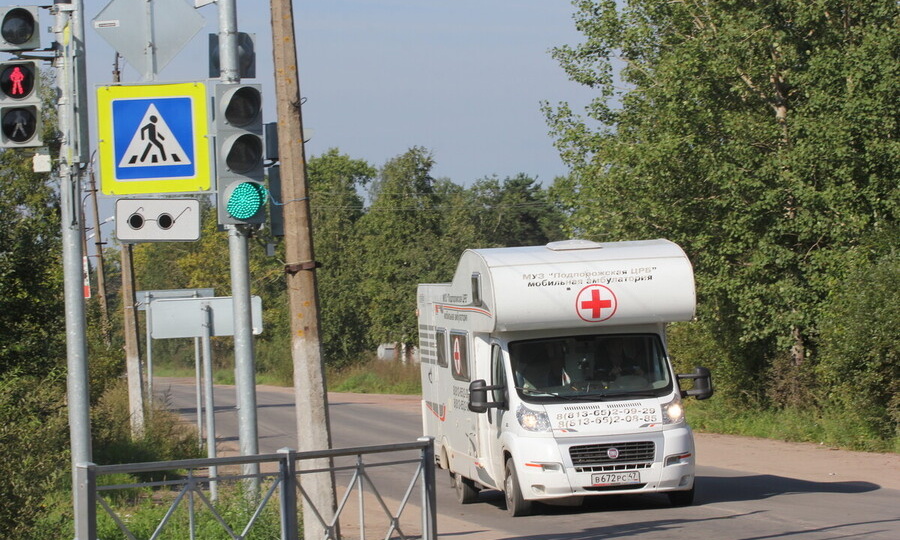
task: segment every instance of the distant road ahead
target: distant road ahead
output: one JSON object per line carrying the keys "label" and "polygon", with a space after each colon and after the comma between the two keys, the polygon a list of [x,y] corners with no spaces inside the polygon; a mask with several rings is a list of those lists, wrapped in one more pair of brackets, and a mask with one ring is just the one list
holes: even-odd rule
{"label": "distant road ahead", "polygon": [[[756,540],[782,538],[796,540],[852,538],[895,540],[900,538],[900,461],[897,455],[878,455],[830,451],[810,445],[792,445],[752,439],[702,435],[698,437],[698,490],[695,506],[671,509],[663,496],[599,497],[581,507],[545,507],[536,516],[508,519],[502,499],[497,492],[482,493],[479,503],[462,506],[456,502],[445,472],[438,470],[439,535],[454,540],[517,540],[621,538],[636,539],[735,539]],[[422,433],[418,397],[345,394],[329,394],[329,408],[335,448],[414,441]],[[259,386],[257,391],[260,451],[266,453],[285,447],[296,447],[293,389]],[[217,429],[220,442],[237,449],[237,430],[233,387],[221,386],[215,388]],[[166,396],[170,407],[195,422],[195,392],[192,380],[157,378],[154,387]]]}

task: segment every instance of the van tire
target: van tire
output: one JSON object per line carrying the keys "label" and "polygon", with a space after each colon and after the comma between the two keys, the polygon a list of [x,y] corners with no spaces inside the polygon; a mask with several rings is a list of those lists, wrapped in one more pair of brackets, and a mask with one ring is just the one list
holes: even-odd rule
{"label": "van tire", "polygon": [[692,505],[694,500],[695,491],[695,487],[693,487],[689,490],[685,491],[676,491],[666,492],[671,506],[676,507],[683,507]]}
{"label": "van tire", "polygon": [[512,459],[507,459],[505,467],[504,496],[505,496],[507,511],[511,517],[516,517],[530,515],[533,510],[533,502],[524,499]]}
{"label": "van tire", "polygon": [[475,502],[478,497],[478,491],[473,481],[460,475],[450,472],[450,480],[451,486],[456,490],[456,498],[460,504],[469,504]]}

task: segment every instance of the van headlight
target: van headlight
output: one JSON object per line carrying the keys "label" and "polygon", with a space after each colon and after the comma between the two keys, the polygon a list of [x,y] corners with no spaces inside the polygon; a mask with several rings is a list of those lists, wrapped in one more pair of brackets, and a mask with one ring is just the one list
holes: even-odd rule
{"label": "van headlight", "polygon": [[528,431],[539,432],[550,431],[551,427],[549,417],[546,412],[532,410],[520,404],[516,412],[516,416],[519,423],[524,429]]}
{"label": "van headlight", "polygon": [[684,411],[681,402],[680,394],[676,393],[671,401],[670,401],[661,405],[663,422],[664,425],[683,423],[684,421]]}

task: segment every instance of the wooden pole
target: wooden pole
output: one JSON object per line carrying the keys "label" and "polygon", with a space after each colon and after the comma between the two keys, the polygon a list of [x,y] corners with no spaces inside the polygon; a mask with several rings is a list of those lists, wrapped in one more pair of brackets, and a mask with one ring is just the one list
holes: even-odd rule
{"label": "wooden pole", "polygon": [[[279,143],[278,147],[281,166],[281,201],[283,205],[286,259],[286,276],[291,315],[291,341],[298,434],[299,451],[330,449],[331,441],[323,360],[319,332],[319,310],[309,201],[304,148],[299,79],[291,0],[271,0],[271,10]],[[329,523],[336,510],[336,502],[333,473],[303,475],[303,485],[321,515]],[[324,531],[304,500],[304,535],[307,540],[324,537]],[[314,469],[331,466],[328,459],[323,463],[304,462],[302,467]]]}

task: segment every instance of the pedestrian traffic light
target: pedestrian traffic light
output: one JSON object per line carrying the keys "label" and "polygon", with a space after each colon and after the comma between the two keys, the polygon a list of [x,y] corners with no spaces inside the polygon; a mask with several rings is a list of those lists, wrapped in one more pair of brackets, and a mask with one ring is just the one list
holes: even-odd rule
{"label": "pedestrian traffic light", "polygon": [[40,77],[37,62],[29,60],[0,62],[0,148],[22,148],[43,146],[41,134],[41,114]]}
{"label": "pedestrian traffic light", "polygon": [[38,12],[39,6],[11,6],[9,7],[0,7],[0,51],[8,52],[30,50],[40,48],[40,36]]}
{"label": "pedestrian traffic light", "polygon": [[261,86],[257,85],[223,83],[216,85],[214,103],[216,142],[217,197],[219,224],[262,224],[265,220],[265,209],[268,193],[264,183],[264,157]]}

